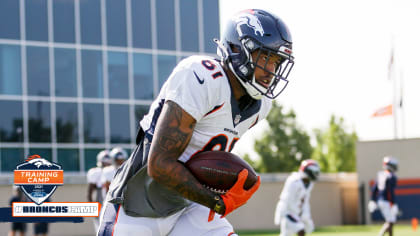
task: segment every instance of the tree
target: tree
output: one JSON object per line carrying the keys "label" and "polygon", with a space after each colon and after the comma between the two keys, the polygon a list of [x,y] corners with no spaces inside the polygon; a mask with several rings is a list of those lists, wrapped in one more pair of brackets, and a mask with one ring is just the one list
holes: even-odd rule
{"label": "tree", "polygon": [[317,144],[313,153],[312,158],[318,161],[323,172],[353,172],[356,168],[356,143],[358,139],[355,132],[347,133],[344,124],[344,119],[340,117],[338,120],[334,115],[332,115],[329,122],[329,126],[326,130],[316,129],[314,131]]}
{"label": "tree", "polygon": [[251,160],[248,155],[245,155],[245,159],[260,173],[271,172],[287,172],[295,170],[301,160],[310,158],[313,149],[310,143],[310,138],[305,131],[299,127],[296,122],[296,116],[293,110],[291,110],[287,113],[283,112],[283,107],[274,101],[272,110],[268,116],[267,119],[270,129],[266,132],[260,140],[256,140],[254,146],[255,150],[259,155],[261,159],[254,161]]}

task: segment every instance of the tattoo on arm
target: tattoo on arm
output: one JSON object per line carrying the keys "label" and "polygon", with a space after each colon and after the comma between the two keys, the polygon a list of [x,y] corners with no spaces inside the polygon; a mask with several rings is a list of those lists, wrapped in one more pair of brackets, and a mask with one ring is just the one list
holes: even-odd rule
{"label": "tattoo on arm", "polygon": [[196,122],[194,118],[186,112],[178,105],[171,101],[167,101],[164,106],[156,127],[149,155],[148,166],[149,175],[158,182],[178,192],[186,198],[212,208],[214,205],[214,198],[215,194],[200,184],[197,180],[178,159],[190,142]]}

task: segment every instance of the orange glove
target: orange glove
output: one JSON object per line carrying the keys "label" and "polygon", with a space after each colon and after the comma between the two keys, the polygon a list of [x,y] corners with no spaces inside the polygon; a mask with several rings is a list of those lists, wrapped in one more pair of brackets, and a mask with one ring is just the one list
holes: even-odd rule
{"label": "orange glove", "polygon": [[[224,217],[239,207],[245,204],[252,196],[256,192],[260,185],[260,176],[257,181],[249,190],[245,190],[243,187],[248,175],[248,169],[244,169],[238,174],[238,179],[231,189],[227,190],[229,191],[221,196],[225,205],[225,212],[222,218]],[[214,215],[214,211],[211,209],[208,220],[209,221],[213,220]]]}

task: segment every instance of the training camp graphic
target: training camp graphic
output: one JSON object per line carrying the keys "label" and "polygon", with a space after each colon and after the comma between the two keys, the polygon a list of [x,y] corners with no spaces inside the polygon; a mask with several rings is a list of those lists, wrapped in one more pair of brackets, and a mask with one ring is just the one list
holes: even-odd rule
{"label": "training camp graphic", "polygon": [[14,172],[15,181],[15,185],[20,186],[21,190],[25,193],[27,197],[35,203],[39,205],[48,199],[54,192],[59,185],[63,185],[63,171],[60,165],[54,163],[42,158],[38,155],[32,155],[27,158],[24,163],[17,166]]}
{"label": "training camp graphic", "polygon": [[14,184],[19,187],[32,202],[14,202],[12,206],[12,217],[23,217],[27,216],[32,217],[46,216],[51,217],[60,217],[64,216],[69,217],[99,217],[100,205],[98,202],[51,202],[47,201],[58,187],[63,184],[64,177],[62,168],[59,164],[51,162],[38,155],[31,155],[22,163],[18,165],[14,171]]}

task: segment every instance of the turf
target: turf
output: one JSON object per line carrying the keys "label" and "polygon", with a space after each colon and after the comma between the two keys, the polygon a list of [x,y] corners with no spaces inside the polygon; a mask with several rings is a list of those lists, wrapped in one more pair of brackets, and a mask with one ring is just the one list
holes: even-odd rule
{"label": "turf", "polygon": [[[382,225],[352,225],[350,226],[333,226],[317,228],[315,232],[309,235],[318,236],[377,236]],[[394,230],[394,236],[420,236],[420,229],[417,229],[417,231],[413,231],[410,225],[396,225],[396,228]],[[279,231],[238,231],[238,236],[279,236]]]}

